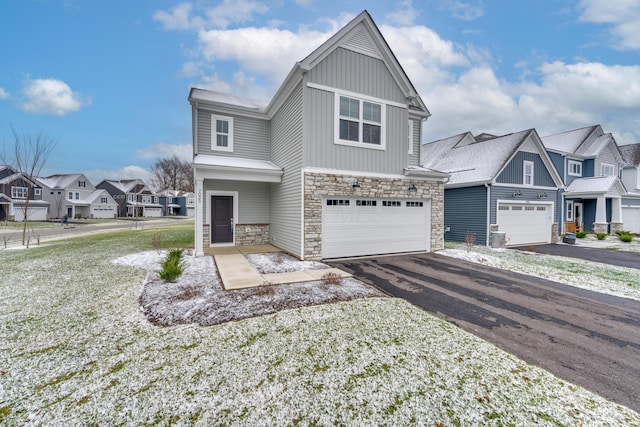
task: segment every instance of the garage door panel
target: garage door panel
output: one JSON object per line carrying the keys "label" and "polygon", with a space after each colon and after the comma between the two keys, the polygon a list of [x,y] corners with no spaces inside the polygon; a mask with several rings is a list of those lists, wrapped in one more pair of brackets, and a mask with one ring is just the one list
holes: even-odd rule
{"label": "garage door panel", "polygon": [[551,243],[551,227],[553,223],[553,204],[519,204],[504,202],[498,203],[498,214],[497,216],[499,231],[505,232],[508,245],[515,245],[539,243]]}
{"label": "garage door panel", "polygon": [[[348,199],[348,203],[343,198],[342,205],[333,205],[323,204],[323,258],[333,258],[427,250],[429,249],[430,215],[430,204],[428,200],[423,200],[415,203],[423,206],[408,207],[405,201],[393,200],[394,205],[384,199],[378,199],[371,201],[375,206],[357,204],[358,199]],[[388,207],[382,204],[388,202]]]}
{"label": "garage door panel", "polygon": [[634,233],[640,233],[640,207],[622,207],[622,216],[623,226],[624,230],[630,231]]}
{"label": "garage door panel", "polygon": [[[47,207],[29,207],[27,210],[28,221],[47,221]],[[17,222],[22,222],[24,219],[24,208],[20,207],[14,207],[14,220]]]}

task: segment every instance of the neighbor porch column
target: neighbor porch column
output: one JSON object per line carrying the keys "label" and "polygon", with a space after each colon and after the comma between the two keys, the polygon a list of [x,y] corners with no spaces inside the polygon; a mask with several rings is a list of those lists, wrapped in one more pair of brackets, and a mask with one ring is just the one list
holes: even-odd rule
{"label": "neighbor porch column", "polygon": [[608,224],[606,220],[606,199],[604,195],[597,197],[596,210],[596,215],[594,225],[594,233],[607,233],[607,228]]}
{"label": "neighbor porch column", "polygon": [[617,231],[623,230],[622,213],[622,209],[621,198],[617,197],[618,198],[612,198],[612,211],[610,232],[613,234]]}
{"label": "neighbor porch column", "polygon": [[204,213],[204,198],[203,179],[196,179],[195,182],[195,230],[194,229],[195,235],[195,255],[200,256],[204,255],[203,248],[203,235]]}

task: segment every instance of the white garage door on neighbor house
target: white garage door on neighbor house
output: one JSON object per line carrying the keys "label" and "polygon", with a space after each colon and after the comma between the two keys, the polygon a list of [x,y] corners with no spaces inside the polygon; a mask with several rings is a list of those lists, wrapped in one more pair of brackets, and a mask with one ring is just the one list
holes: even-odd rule
{"label": "white garage door on neighbor house", "polygon": [[430,247],[430,200],[374,199],[344,198],[328,198],[323,201],[322,224],[322,258],[334,258],[417,251],[428,251]]}
{"label": "white garage door on neighbor house", "polygon": [[630,207],[622,207],[622,213],[623,229],[635,233],[640,233],[640,206],[632,206]]}
{"label": "white garage door on neighbor house", "polygon": [[553,204],[521,203],[512,203],[498,202],[497,221],[500,232],[506,232],[506,245],[516,245],[542,243],[550,243],[551,239],[553,219]]}
{"label": "white garage door on neighbor house", "polygon": [[[28,207],[27,211],[28,221],[47,221],[47,207]],[[14,219],[16,222],[20,222],[24,221],[24,208],[20,207],[14,207]]]}

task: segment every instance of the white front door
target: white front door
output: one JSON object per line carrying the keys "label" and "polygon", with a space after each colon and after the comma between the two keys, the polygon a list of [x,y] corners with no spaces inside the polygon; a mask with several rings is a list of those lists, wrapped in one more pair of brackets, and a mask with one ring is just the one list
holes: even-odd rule
{"label": "white front door", "polygon": [[497,222],[499,231],[506,233],[506,239],[507,245],[516,245],[540,243],[550,243],[551,239],[553,219],[553,204],[531,203],[520,203],[498,202]]}
{"label": "white front door", "polygon": [[323,200],[322,225],[322,258],[335,258],[430,250],[430,218],[431,204],[429,199],[420,200],[388,199],[342,198],[338,197]]}

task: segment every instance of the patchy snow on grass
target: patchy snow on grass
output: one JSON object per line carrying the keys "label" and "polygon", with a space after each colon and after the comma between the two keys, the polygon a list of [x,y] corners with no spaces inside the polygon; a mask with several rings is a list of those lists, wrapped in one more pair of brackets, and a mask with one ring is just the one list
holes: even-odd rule
{"label": "patchy snow on grass", "polygon": [[[152,251],[117,258],[114,263],[142,268],[148,271],[144,287],[139,299],[141,309],[151,322],[157,325],[167,326],[194,323],[204,326],[273,313],[281,310],[375,296],[382,297],[384,294],[376,289],[357,280],[349,278],[341,279],[339,285],[326,284],[322,281],[266,286],[228,291],[223,288],[212,257],[183,257],[184,272],[175,283],[167,283],[161,280],[158,273],[160,265],[166,254]],[[289,256],[282,258],[282,262],[275,256],[279,254],[255,254],[247,257],[252,264],[264,272],[276,273],[290,271],[301,271],[311,268],[330,268],[322,263],[299,261]]]}
{"label": "patchy snow on grass", "polygon": [[[208,327],[189,325],[158,327],[149,323],[139,309],[138,297],[143,289],[156,288],[179,296],[180,287],[201,286],[204,298],[212,291],[208,276],[198,282],[195,277],[208,275],[212,268],[206,258],[185,257],[184,283],[165,285],[155,282],[153,263],[159,263],[163,254],[147,252],[151,235],[137,232],[114,238],[81,238],[72,244],[60,243],[30,251],[0,251],[3,278],[0,282],[0,424],[9,426],[72,425],[235,425],[239,426],[310,425],[458,425],[623,426],[640,425],[640,415],[528,364],[486,342],[397,298],[363,298],[340,303],[297,308]],[[116,258],[145,268],[112,263]],[[241,300],[247,296],[231,291]],[[122,259],[130,252],[143,252]]]}
{"label": "patchy snow on grass", "polygon": [[474,246],[468,252],[464,243],[447,242],[445,250],[437,252],[439,254],[529,275],[577,287],[607,294],[640,300],[640,271],[635,269],[570,258],[509,249],[494,249],[483,246]]}

